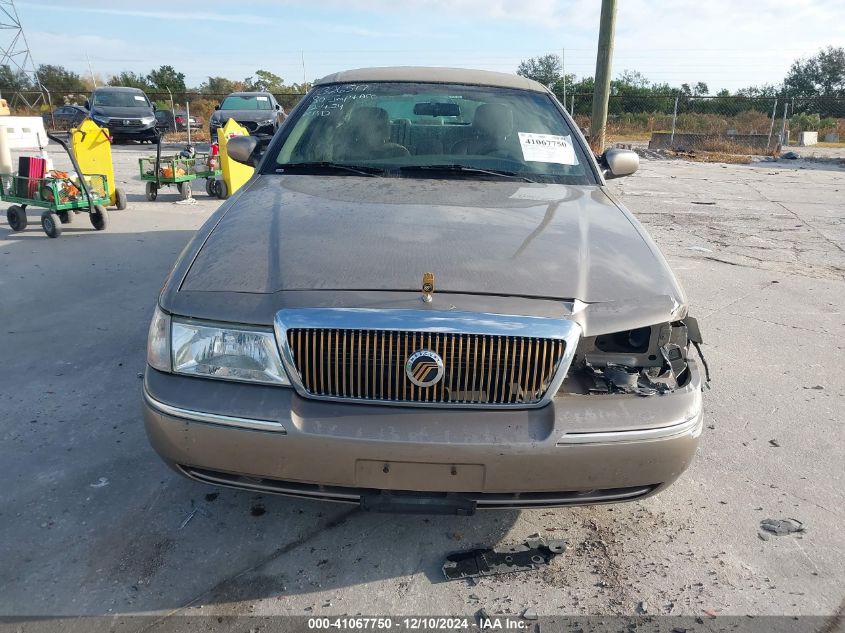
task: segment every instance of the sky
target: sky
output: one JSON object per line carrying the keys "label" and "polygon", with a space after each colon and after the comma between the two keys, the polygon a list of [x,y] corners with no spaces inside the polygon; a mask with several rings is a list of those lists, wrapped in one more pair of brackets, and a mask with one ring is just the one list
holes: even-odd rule
{"label": "sky", "polygon": [[[593,76],[601,0],[311,0],[307,3],[284,0],[238,0],[168,1],[16,0],[15,4],[35,63],[61,64],[77,72],[107,77],[126,69],[142,73],[166,63],[185,73],[188,87],[197,86],[210,75],[242,80],[259,69],[271,70],[289,82],[309,81],[338,70],[370,66],[410,65],[453,66],[514,73],[520,60],[549,53],[564,55],[566,71],[581,76]],[[845,46],[845,0],[619,0],[612,74],[635,69],[652,81],[674,84],[706,82],[712,91],[781,82],[794,58],[809,56],[828,45]]]}

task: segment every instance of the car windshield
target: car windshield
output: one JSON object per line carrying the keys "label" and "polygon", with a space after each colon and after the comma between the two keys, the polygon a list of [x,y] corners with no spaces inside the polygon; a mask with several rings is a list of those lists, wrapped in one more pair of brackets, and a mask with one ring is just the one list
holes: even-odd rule
{"label": "car windshield", "polygon": [[301,173],[310,165],[321,169],[334,168],[333,173],[355,173],[342,167],[352,166],[395,176],[477,179],[509,178],[566,184],[595,184],[595,179],[581,147],[566,120],[549,95],[525,90],[448,84],[380,82],[338,84],[319,86],[312,91],[286,127],[288,131],[277,152],[273,169],[280,172]]}
{"label": "car windshield", "polygon": [[115,107],[135,107],[149,109],[151,106],[146,97],[142,94],[130,92],[116,91],[99,91],[94,93],[92,106]]}
{"label": "car windshield", "polygon": [[220,106],[220,110],[272,110],[272,105],[269,96],[265,95],[230,95],[225,98]]}

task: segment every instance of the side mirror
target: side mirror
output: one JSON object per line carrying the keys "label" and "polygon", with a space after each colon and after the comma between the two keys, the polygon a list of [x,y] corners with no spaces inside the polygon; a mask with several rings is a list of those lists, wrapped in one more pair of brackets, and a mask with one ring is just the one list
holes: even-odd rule
{"label": "side mirror", "polygon": [[228,156],[237,162],[254,167],[257,158],[254,154],[259,142],[255,137],[249,136],[239,136],[228,139],[227,152]]}
{"label": "side mirror", "polygon": [[157,104],[154,102],[152,102],[151,105],[152,105],[152,109],[154,112],[157,111]]}
{"label": "side mirror", "polygon": [[218,104],[214,106],[215,111],[216,110],[220,110],[220,105]]}
{"label": "side mirror", "polygon": [[277,103],[275,106],[276,111],[277,110],[281,110],[281,105]]}
{"label": "side mirror", "polygon": [[622,177],[630,175],[637,171],[639,164],[639,157],[637,153],[631,150],[617,149],[609,149],[601,156],[600,163],[604,170],[604,178],[609,179]]}
{"label": "side mirror", "polygon": [[88,100],[86,98],[84,105],[84,107],[87,109],[85,110],[90,110],[90,104]]}

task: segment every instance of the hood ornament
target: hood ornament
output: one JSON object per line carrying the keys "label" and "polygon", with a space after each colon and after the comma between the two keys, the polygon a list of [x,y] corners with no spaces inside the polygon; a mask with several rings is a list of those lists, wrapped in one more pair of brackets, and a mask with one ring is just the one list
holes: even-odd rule
{"label": "hood ornament", "polygon": [[431,272],[427,272],[423,274],[422,283],[422,300],[427,303],[432,302],[432,295],[434,291],[434,274]]}

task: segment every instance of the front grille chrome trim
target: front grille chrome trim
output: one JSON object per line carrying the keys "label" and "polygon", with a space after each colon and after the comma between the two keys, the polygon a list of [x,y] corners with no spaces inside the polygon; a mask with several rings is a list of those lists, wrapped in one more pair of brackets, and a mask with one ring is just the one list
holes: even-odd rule
{"label": "front grille chrome trim", "polygon": [[[276,339],[283,363],[294,388],[302,398],[326,401],[407,407],[499,409],[507,410],[539,408],[547,405],[558,391],[572,362],[581,332],[580,325],[569,319],[452,311],[345,308],[304,308],[278,310],[274,322]],[[521,403],[513,393],[507,395],[506,379],[501,380],[499,403],[456,401],[438,401],[437,388],[415,389],[412,384],[406,396],[407,381],[401,380],[393,385],[390,376],[377,377],[370,369],[371,360],[392,363],[393,353],[385,343],[385,332],[401,332],[405,335],[395,337],[397,358],[407,357],[411,350],[425,345],[429,339],[433,347],[445,352],[447,344],[458,352],[449,354],[450,363],[462,358],[474,367],[470,371],[454,368],[465,392],[483,389],[478,385],[490,380],[489,369],[470,362],[474,354],[489,348],[491,360],[495,341],[498,355],[504,347],[504,366],[506,375],[508,362],[512,365],[511,376],[519,371],[519,384],[529,384],[534,376],[528,374],[530,367],[523,362],[526,351],[526,340],[535,339],[534,355],[551,340],[563,344],[564,350],[542,399]],[[351,352],[357,339],[359,368],[355,380],[358,388],[345,390],[345,396],[332,395],[323,385],[323,358],[335,349],[311,357],[310,392],[306,387],[296,363],[289,337],[289,330],[304,330],[297,340],[313,353],[316,345],[325,351],[324,332],[331,339],[334,332],[352,333]],[[533,361],[534,369],[546,373],[537,365],[543,352]],[[362,337],[364,366],[360,367]],[[361,372],[365,375],[361,392]],[[314,376],[316,362],[320,365]],[[401,400],[398,383],[402,385]],[[371,393],[378,397],[363,397]]]}

